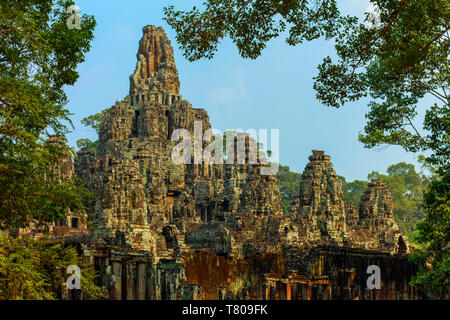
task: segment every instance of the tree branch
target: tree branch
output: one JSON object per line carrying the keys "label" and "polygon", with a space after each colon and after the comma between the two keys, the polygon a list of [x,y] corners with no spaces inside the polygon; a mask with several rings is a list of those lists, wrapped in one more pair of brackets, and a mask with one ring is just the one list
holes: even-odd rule
{"label": "tree branch", "polygon": [[423,138],[413,124],[411,120],[408,116],[405,116],[408,121],[408,123],[413,129],[418,137],[421,141],[421,142],[427,146],[431,149],[432,149],[431,147]]}
{"label": "tree branch", "polygon": [[8,34],[6,34],[10,32],[14,29],[13,28],[10,28],[6,29],[0,30],[0,35],[3,37],[8,37]]}
{"label": "tree branch", "polygon": [[[429,90],[430,93],[438,99],[442,101],[444,104],[448,105],[448,99],[447,97],[440,94],[440,93],[433,89],[428,85],[421,81],[419,83],[424,87]],[[444,91],[445,93],[445,90]]]}
{"label": "tree branch", "polygon": [[237,17],[236,16],[240,14],[240,12],[252,2],[254,1],[252,0],[247,0],[237,11],[232,17],[232,21],[233,20]]}
{"label": "tree branch", "polygon": [[428,43],[427,44],[425,47],[420,50],[420,52],[425,51],[423,50],[428,50],[428,49],[431,45],[434,42],[439,39],[444,35],[446,34],[446,33],[450,28],[450,26],[448,27],[439,34]]}
{"label": "tree branch", "polygon": [[314,19],[318,19],[316,18],[320,15],[318,14],[323,10],[321,9],[325,7],[326,9],[326,4],[327,0],[326,0],[322,1],[322,2],[317,12],[315,13],[314,18]]}
{"label": "tree branch", "polygon": [[437,150],[441,152],[443,152],[445,151],[439,148],[438,147],[434,148],[427,143],[423,138],[415,127],[412,123],[411,119],[407,116],[405,116],[408,121],[409,124],[413,129],[420,140],[421,140],[422,144],[426,145],[426,146],[432,150],[436,149]]}
{"label": "tree branch", "polygon": [[366,47],[364,51],[360,56],[358,61],[357,62],[353,67],[352,73],[350,78],[353,78],[354,74],[354,73],[358,67],[358,66],[362,61],[364,57],[368,52],[375,42],[387,33],[388,31],[392,26],[394,22],[398,17],[401,11],[402,11],[406,4],[409,0],[403,0],[400,4],[399,8],[392,19],[390,20],[388,24]]}

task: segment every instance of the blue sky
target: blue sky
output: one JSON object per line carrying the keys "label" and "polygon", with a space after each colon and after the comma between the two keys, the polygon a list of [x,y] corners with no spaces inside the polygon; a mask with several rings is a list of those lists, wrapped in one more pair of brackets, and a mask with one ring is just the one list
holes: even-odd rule
{"label": "blue sky", "polygon": [[[96,139],[96,133],[91,129],[84,127],[80,122],[82,118],[112,106],[116,100],[121,100],[128,94],[130,74],[134,71],[139,40],[144,25],[151,24],[163,27],[172,43],[181,83],[181,95],[196,108],[204,108],[208,113],[213,127],[222,131],[229,129],[280,129],[280,162],[295,171],[302,172],[313,149],[324,150],[330,156],[337,174],[345,176],[347,180],[366,179],[368,173],[374,170],[384,172],[389,165],[402,161],[417,164],[413,154],[407,153],[398,147],[367,149],[357,140],[358,133],[364,129],[367,100],[350,103],[339,109],[324,107],[315,97],[312,78],[317,74],[317,67],[325,56],[334,56],[333,43],[320,40],[294,47],[288,46],[281,37],[270,42],[260,58],[253,60],[242,59],[231,41],[226,39],[219,47],[214,59],[189,62],[183,57],[175,40],[175,34],[163,20],[163,7],[172,4],[178,9],[188,10],[194,5],[200,6],[203,1],[178,0],[174,1],[102,0],[75,0],[82,12],[94,15],[98,23],[91,51],[87,54],[85,62],[78,67],[80,77],[76,85],[65,88],[69,99],[68,109],[73,113],[72,118],[75,128],[68,136],[69,145],[75,146],[78,139],[85,138]],[[368,6],[367,0],[341,0],[341,11],[361,17]]]}

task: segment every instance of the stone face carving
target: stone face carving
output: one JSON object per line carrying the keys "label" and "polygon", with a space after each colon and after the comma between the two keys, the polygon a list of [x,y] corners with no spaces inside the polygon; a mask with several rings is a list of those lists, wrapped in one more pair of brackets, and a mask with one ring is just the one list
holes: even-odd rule
{"label": "stone face carving", "polygon": [[308,163],[302,175],[299,197],[294,206],[298,221],[300,221],[309,242],[330,243],[358,248],[381,250],[397,254],[400,243],[404,253],[409,253],[408,239],[401,233],[394,220],[393,203],[390,193],[380,180],[375,180],[368,184],[368,188],[363,195],[358,210],[352,204],[344,203],[341,186],[328,156],[322,151],[313,150]]}
{"label": "stone face carving", "polygon": [[130,97],[133,105],[147,101],[154,101],[162,104],[171,105],[174,101],[179,99],[179,94],[180,84],[170,41],[161,27],[149,26],[143,27],[143,36],[140,41],[137,56],[137,65],[134,73],[130,78]]}
{"label": "stone face carving", "polygon": [[393,208],[393,203],[391,195],[384,185],[381,180],[373,180],[369,184],[362,197],[359,212],[360,219],[369,223],[375,223],[379,221],[393,220],[394,216]]}
{"label": "stone face carving", "polygon": [[373,235],[372,239],[378,239],[376,245],[380,248],[392,248],[393,252],[409,253],[409,246],[407,238],[401,233],[394,219],[394,208],[391,194],[380,180],[373,180],[369,184],[361,199],[359,210],[359,218],[361,227],[369,230]]}
{"label": "stone face carving", "polygon": [[[387,190],[378,182],[371,184],[363,197],[359,211],[344,202],[341,186],[329,157],[322,151],[314,150],[302,176],[299,199],[293,204],[290,217],[283,215],[278,182],[275,176],[264,176],[260,174],[261,163],[249,164],[249,147],[255,142],[247,139],[245,164],[210,164],[206,163],[176,164],[171,160],[171,151],[178,142],[170,141],[175,129],[186,128],[194,141],[195,121],[201,122],[202,133],[211,128],[206,110],[194,108],[179,95],[179,82],[171,45],[161,27],[145,26],[138,50],[136,70],[130,78],[130,91],[128,96],[107,110],[102,117],[99,132],[99,149],[96,155],[84,149],[78,153],[75,172],[95,194],[88,204],[95,228],[88,239],[83,240],[86,256],[97,263],[100,272],[118,280],[106,287],[112,299],[141,298],[156,299],[240,297],[265,298],[273,296],[270,285],[288,277],[299,286],[313,285],[299,273],[314,272],[308,253],[316,245],[377,250],[382,254],[406,253],[408,249],[406,238],[400,234],[393,218],[391,198]],[[336,275],[330,274],[320,282],[335,286],[331,279]],[[333,257],[337,249],[326,249],[326,255]],[[203,142],[203,148],[210,143]]]}
{"label": "stone face carving", "polygon": [[49,181],[53,181],[56,179],[60,181],[68,181],[72,180],[75,176],[74,165],[73,166],[72,156],[64,141],[60,137],[56,135],[52,135],[47,139],[46,144],[56,147],[56,152],[61,153],[61,155],[58,155],[58,161],[51,168],[51,176],[47,177]]}
{"label": "stone face carving", "polygon": [[[184,241],[185,237],[192,247],[206,247],[225,254],[243,255],[242,240],[233,246],[233,235],[218,245],[216,239],[236,230],[227,231],[226,227],[244,228],[244,223],[255,226],[262,234],[272,227],[266,223],[270,216],[281,216],[281,200],[277,181],[274,176],[260,176],[259,171],[260,164],[209,164],[205,163],[176,165],[171,161],[171,152],[176,142],[171,141],[172,132],[177,129],[188,129],[194,141],[195,121],[201,123],[202,133],[211,128],[206,110],[193,108],[191,104],[179,97],[179,82],[170,42],[161,28],[148,26],[143,28],[143,37],[140,42],[136,69],[131,78],[129,97],[108,109],[103,116],[99,131],[100,148],[96,156],[84,150],[78,154],[77,174],[86,181],[86,186],[97,194],[91,205],[91,210],[95,215],[96,229],[93,234],[94,238],[113,239],[117,231],[128,235],[130,243],[136,248],[154,253],[155,262],[159,260],[159,254],[166,259],[168,253],[163,229],[170,226],[177,237],[177,243],[182,251],[186,249]],[[243,239],[254,237],[254,232],[250,230],[238,236]],[[168,99],[148,99],[153,95],[176,97]],[[206,147],[208,143],[204,142],[202,148]],[[205,239],[209,234],[212,239]],[[250,144],[248,140],[247,153]]]}
{"label": "stone face carving", "polygon": [[322,151],[312,150],[313,154],[309,158],[310,162],[307,165],[302,175],[302,179],[300,187],[300,198],[297,216],[307,224],[309,228],[308,233],[314,234],[317,238],[342,244],[342,234],[345,233],[347,228],[345,218],[345,205],[343,199],[343,194],[340,181],[338,180],[329,156]]}

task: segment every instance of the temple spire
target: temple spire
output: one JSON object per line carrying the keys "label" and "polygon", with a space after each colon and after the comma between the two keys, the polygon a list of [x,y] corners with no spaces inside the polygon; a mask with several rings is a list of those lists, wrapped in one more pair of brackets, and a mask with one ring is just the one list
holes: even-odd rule
{"label": "temple spire", "polygon": [[170,41],[162,28],[151,25],[143,27],[143,35],[139,43],[139,47],[137,55],[137,62],[134,74],[130,76],[130,96],[133,97],[138,101],[145,100],[153,94],[162,94],[179,95],[180,84],[174,58],[172,45]]}

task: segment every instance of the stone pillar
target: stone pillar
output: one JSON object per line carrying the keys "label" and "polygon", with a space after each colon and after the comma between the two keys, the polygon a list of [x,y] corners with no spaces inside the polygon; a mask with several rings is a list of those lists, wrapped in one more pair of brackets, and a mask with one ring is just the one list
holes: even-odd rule
{"label": "stone pillar", "polygon": [[137,279],[136,286],[137,284],[136,291],[136,299],[139,300],[145,300],[146,288],[146,264],[144,263],[138,263],[136,271]]}
{"label": "stone pillar", "polygon": [[312,284],[310,283],[307,284],[306,293],[306,300],[311,300],[312,290]]}
{"label": "stone pillar", "polygon": [[332,300],[332,289],[331,284],[328,284],[327,287],[327,300]]}
{"label": "stone pillar", "polygon": [[66,283],[64,282],[62,285],[61,292],[62,296],[62,300],[69,300],[69,290]]}
{"label": "stone pillar", "polygon": [[126,299],[129,300],[134,300],[134,283],[135,281],[133,269],[133,264],[131,263],[127,263],[126,266]]}
{"label": "stone pillar", "polygon": [[270,300],[270,292],[271,284],[272,283],[268,282],[266,284],[265,290],[266,288],[265,293],[265,300]]}
{"label": "stone pillar", "polygon": [[286,300],[291,300],[291,286],[293,286],[289,283],[287,283],[286,286]]}
{"label": "stone pillar", "polygon": [[122,290],[121,286],[122,282],[122,266],[120,262],[113,262],[112,265],[113,273],[116,278],[115,286],[112,290],[112,299],[115,300],[121,300],[121,294]]}

